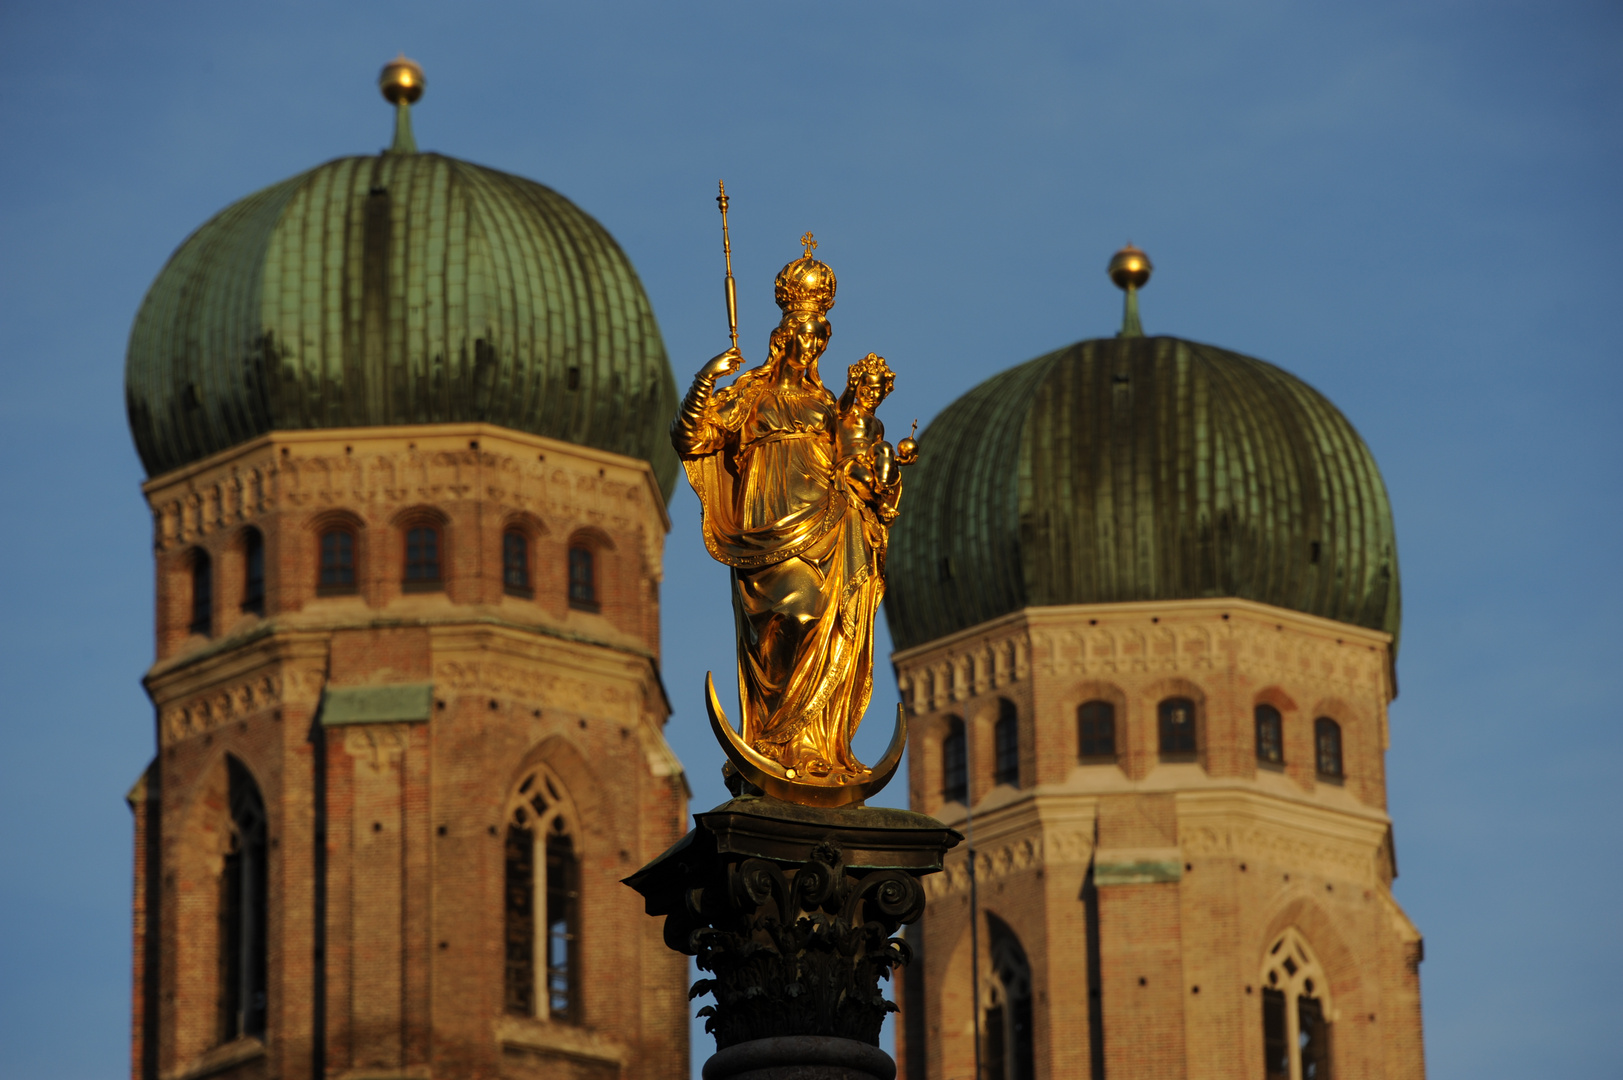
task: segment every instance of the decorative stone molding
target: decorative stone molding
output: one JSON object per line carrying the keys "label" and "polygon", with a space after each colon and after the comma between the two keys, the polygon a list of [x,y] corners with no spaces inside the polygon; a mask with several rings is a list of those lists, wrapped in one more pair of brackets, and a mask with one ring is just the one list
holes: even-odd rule
{"label": "decorative stone molding", "polygon": [[1378,852],[1376,847],[1271,825],[1250,825],[1230,827],[1181,824],[1180,845],[1185,855],[1193,857],[1214,856],[1252,859],[1295,868],[1372,887],[1379,884],[1376,863]]}
{"label": "decorative stone molding", "polygon": [[[1085,864],[1093,854],[1092,836],[1078,829],[1051,833],[1038,832],[1002,841],[975,851],[977,882],[984,884],[1040,867]],[[968,891],[969,886],[968,858],[966,849],[949,857],[942,872],[922,879],[929,900]]]}
{"label": "decorative stone molding", "polygon": [[163,745],[169,744],[217,729],[223,725],[282,703],[283,697],[283,678],[278,672],[259,674],[226,687],[199,694],[161,708],[159,725]]}

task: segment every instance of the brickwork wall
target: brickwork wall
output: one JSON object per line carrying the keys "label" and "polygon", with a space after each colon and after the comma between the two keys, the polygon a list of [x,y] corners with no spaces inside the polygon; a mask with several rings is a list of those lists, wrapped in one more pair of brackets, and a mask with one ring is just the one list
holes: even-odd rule
{"label": "brickwork wall", "polygon": [[[1265,953],[1287,928],[1297,928],[1325,968],[1337,1079],[1423,1076],[1417,965],[1421,937],[1394,902],[1384,776],[1391,660],[1385,635],[1241,600],[1030,609],[892,658],[914,720],[909,782],[913,807],[966,830],[966,809],[943,798],[941,743],[953,715],[969,724],[980,909],[1003,919],[1019,936],[1033,968],[1037,1076],[1090,1076],[1087,917],[1083,886],[1090,865],[1103,872],[1097,892],[1105,1070],[1110,1078],[1254,1078],[1262,1073],[1261,982]],[[902,1005],[929,1042],[926,1075],[941,1080],[972,1071],[967,854],[960,848],[927,884],[930,903],[921,930],[921,986]],[[1170,695],[1196,702],[1199,752],[1194,762],[1165,762],[1159,754],[1156,705]],[[1000,697],[1021,709],[1021,782],[1018,790],[992,784],[991,731]],[[1082,764],[1076,709],[1093,698],[1115,704],[1117,761]],[[1285,762],[1276,768],[1256,762],[1254,708],[1265,701],[1282,714]],[[1321,776],[1315,766],[1313,720],[1321,715],[1341,724],[1345,776]]]}
{"label": "brickwork wall", "polygon": [[[686,967],[620,880],[674,842],[686,828],[686,783],[661,731],[669,710],[657,677],[659,560],[668,519],[645,463],[481,425],[274,434],[146,485],[155,520],[158,660],[145,681],[157,707],[160,747],[150,814],[137,808],[136,986],[155,981],[160,1015],[152,1025],[136,998],[131,1074],[305,1077],[351,1075],[686,1077],[688,1066]],[[563,781],[579,825],[581,1024],[504,1015],[504,807],[525,769],[541,761]],[[219,1011],[219,869],[229,825],[226,755],[239,759],[259,784],[269,815],[268,1037],[222,1045]],[[323,726],[318,714],[325,689],[432,683],[431,714],[424,720]],[[317,596],[318,536],[324,523],[343,520],[357,531],[360,583],[354,596]],[[403,590],[404,527],[426,519],[441,523],[444,588],[427,593]],[[585,536],[598,554],[599,612],[569,607],[566,547]],[[502,532],[520,526],[531,538],[533,596],[508,595],[501,582]],[[191,562],[201,546],[215,562],[213,634],[190,634]],[[265,613],[242,612],[244,528],[263,532],[267,564]],[[161,835],[161,898],[145,893],[138,854],[149,836]],[[141,942],[149,911],[158,917],[155,951]]]}

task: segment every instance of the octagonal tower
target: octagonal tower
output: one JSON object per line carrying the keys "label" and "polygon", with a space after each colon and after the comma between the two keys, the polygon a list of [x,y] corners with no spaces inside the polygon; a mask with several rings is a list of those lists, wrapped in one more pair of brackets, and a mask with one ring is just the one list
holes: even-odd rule
{"label": "octagonal tower", "polygon": [[1383,773],[1401,598],[1387,493],[1369,450],[1342,414],[1314,389],[1273,364],[1205,344],[1141,334],[1136,291],[1149,277],[1148,257],[1129,246],[1110,266],[1128,296],[1122,334],[1069,346],[993,376],[948,407],[920,438],[921,464],[890,546],[888,612],[901,691],[914,717],[910,803],[971,835],[975,860],[961,848],[936,878],[905,986],[901,1054],[909,1080],[973,1076],[978,1043],[982,1078],[1235,1078],[1417,1077],[1423,1074],[1418,981],[1421,939],[1390,893],[1396,865]]}
{"label": "octagonal tower", "polygon": [[137,820],[134,1077],[686,1076],[685,966],[617,880],[667,847],[685,829],[686,780],[661,731],[669,710],[659,679],[658,589],[675,462],[664,434],[676,393],[656,322],[631,264],[603,227],[558,193],[525,179],[436,154],[417,153],[409,119],[423,73],[404,59],[385,68],[381,86],[398,111],[395,144],[383,154],[333,160],[227,207],[182,244],[154,283],[134,323],[125,375],[131,428],[148,475],[156,567],[157,659],[144,680],[156,708],[158,756],[130,796]]}

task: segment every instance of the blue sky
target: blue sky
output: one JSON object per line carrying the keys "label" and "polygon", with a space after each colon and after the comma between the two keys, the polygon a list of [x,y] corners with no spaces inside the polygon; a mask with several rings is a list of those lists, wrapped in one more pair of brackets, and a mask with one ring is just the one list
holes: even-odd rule
{"label": "blue sky", "polygon": [[[0,1074],[106,1078],[127,1069],[130,821],[121,797],[152,755],[152,719],[139,679],[152,654],[149,524],[122,409],[122,361],[130,324],[144,291],[180,240],[230,201],[326,159],[386,145],[392,118],[372,85],[379,66],[402,50],[424,63],[430,88],[415,117],[419,145],[539,179],[573,199],[616,234],[645,279],[680,381],[725,344],[713,184],[728,179],[744,348],[758,358],[773,315],[769,283],[809,227],[841,280],[832,355],[886,354],[899,375],[890,425],[930,416],[986,375],[1072,341],[1115,332],[1121,300],[1102,268],[1125,239],[1148,249],[1158,269],[1143,298],[1144,326],[1268,358],[1303,377],[1339,404],[1371,445],[1392,492],[1406,605],[1388,777],[1402,873],[1395,892],[1428,938],[1422,981],[1431,1076],[1620,1075],[1623,936],[1615,911],[1623,864],[1618,618],[1623,450],[1618,314],[1623,308],[1623,10],[1614,3],[1529,3],[741,4],[96,4],[0,5],[0,481],[0,677]],[[724,578],[698,545],[693,494],[677,490],[664,598],[672,741],[691,769],[697,809],[723,798],[698,698],[703,671],[731,667]],[[893,710],[894,686],[885,686],[871,716]]]}

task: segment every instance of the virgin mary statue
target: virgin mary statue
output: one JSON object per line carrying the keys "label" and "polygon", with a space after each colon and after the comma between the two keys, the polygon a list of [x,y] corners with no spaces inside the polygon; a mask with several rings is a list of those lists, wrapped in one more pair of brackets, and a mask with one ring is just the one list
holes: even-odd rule
{"label": "virgin mary statue", "polygon": [[806,253],[779,272],[774,293],[783,317],[771,334],[767,359],[724,389],[714,385],[745,363],[735,347],[715,357],[698,372],[672,426],[672,440],[703,506],[703,535],[710,555],[731,568],[744,743],[782,768],[786,775],[834,784],[860,780],[870,773],[852,754],[850,743],[872,694],[872,626],[883,594],[886,537],[901,492],[898,465],[909,461],[886,442],[874,411],[895,379],[882,358],[872,354],[851,368],[845,394],[837,401],[823,385],[817,365],[831,334],[827,313],[834,303],[836,280],[828,266],[814,258],[808,236]]}

